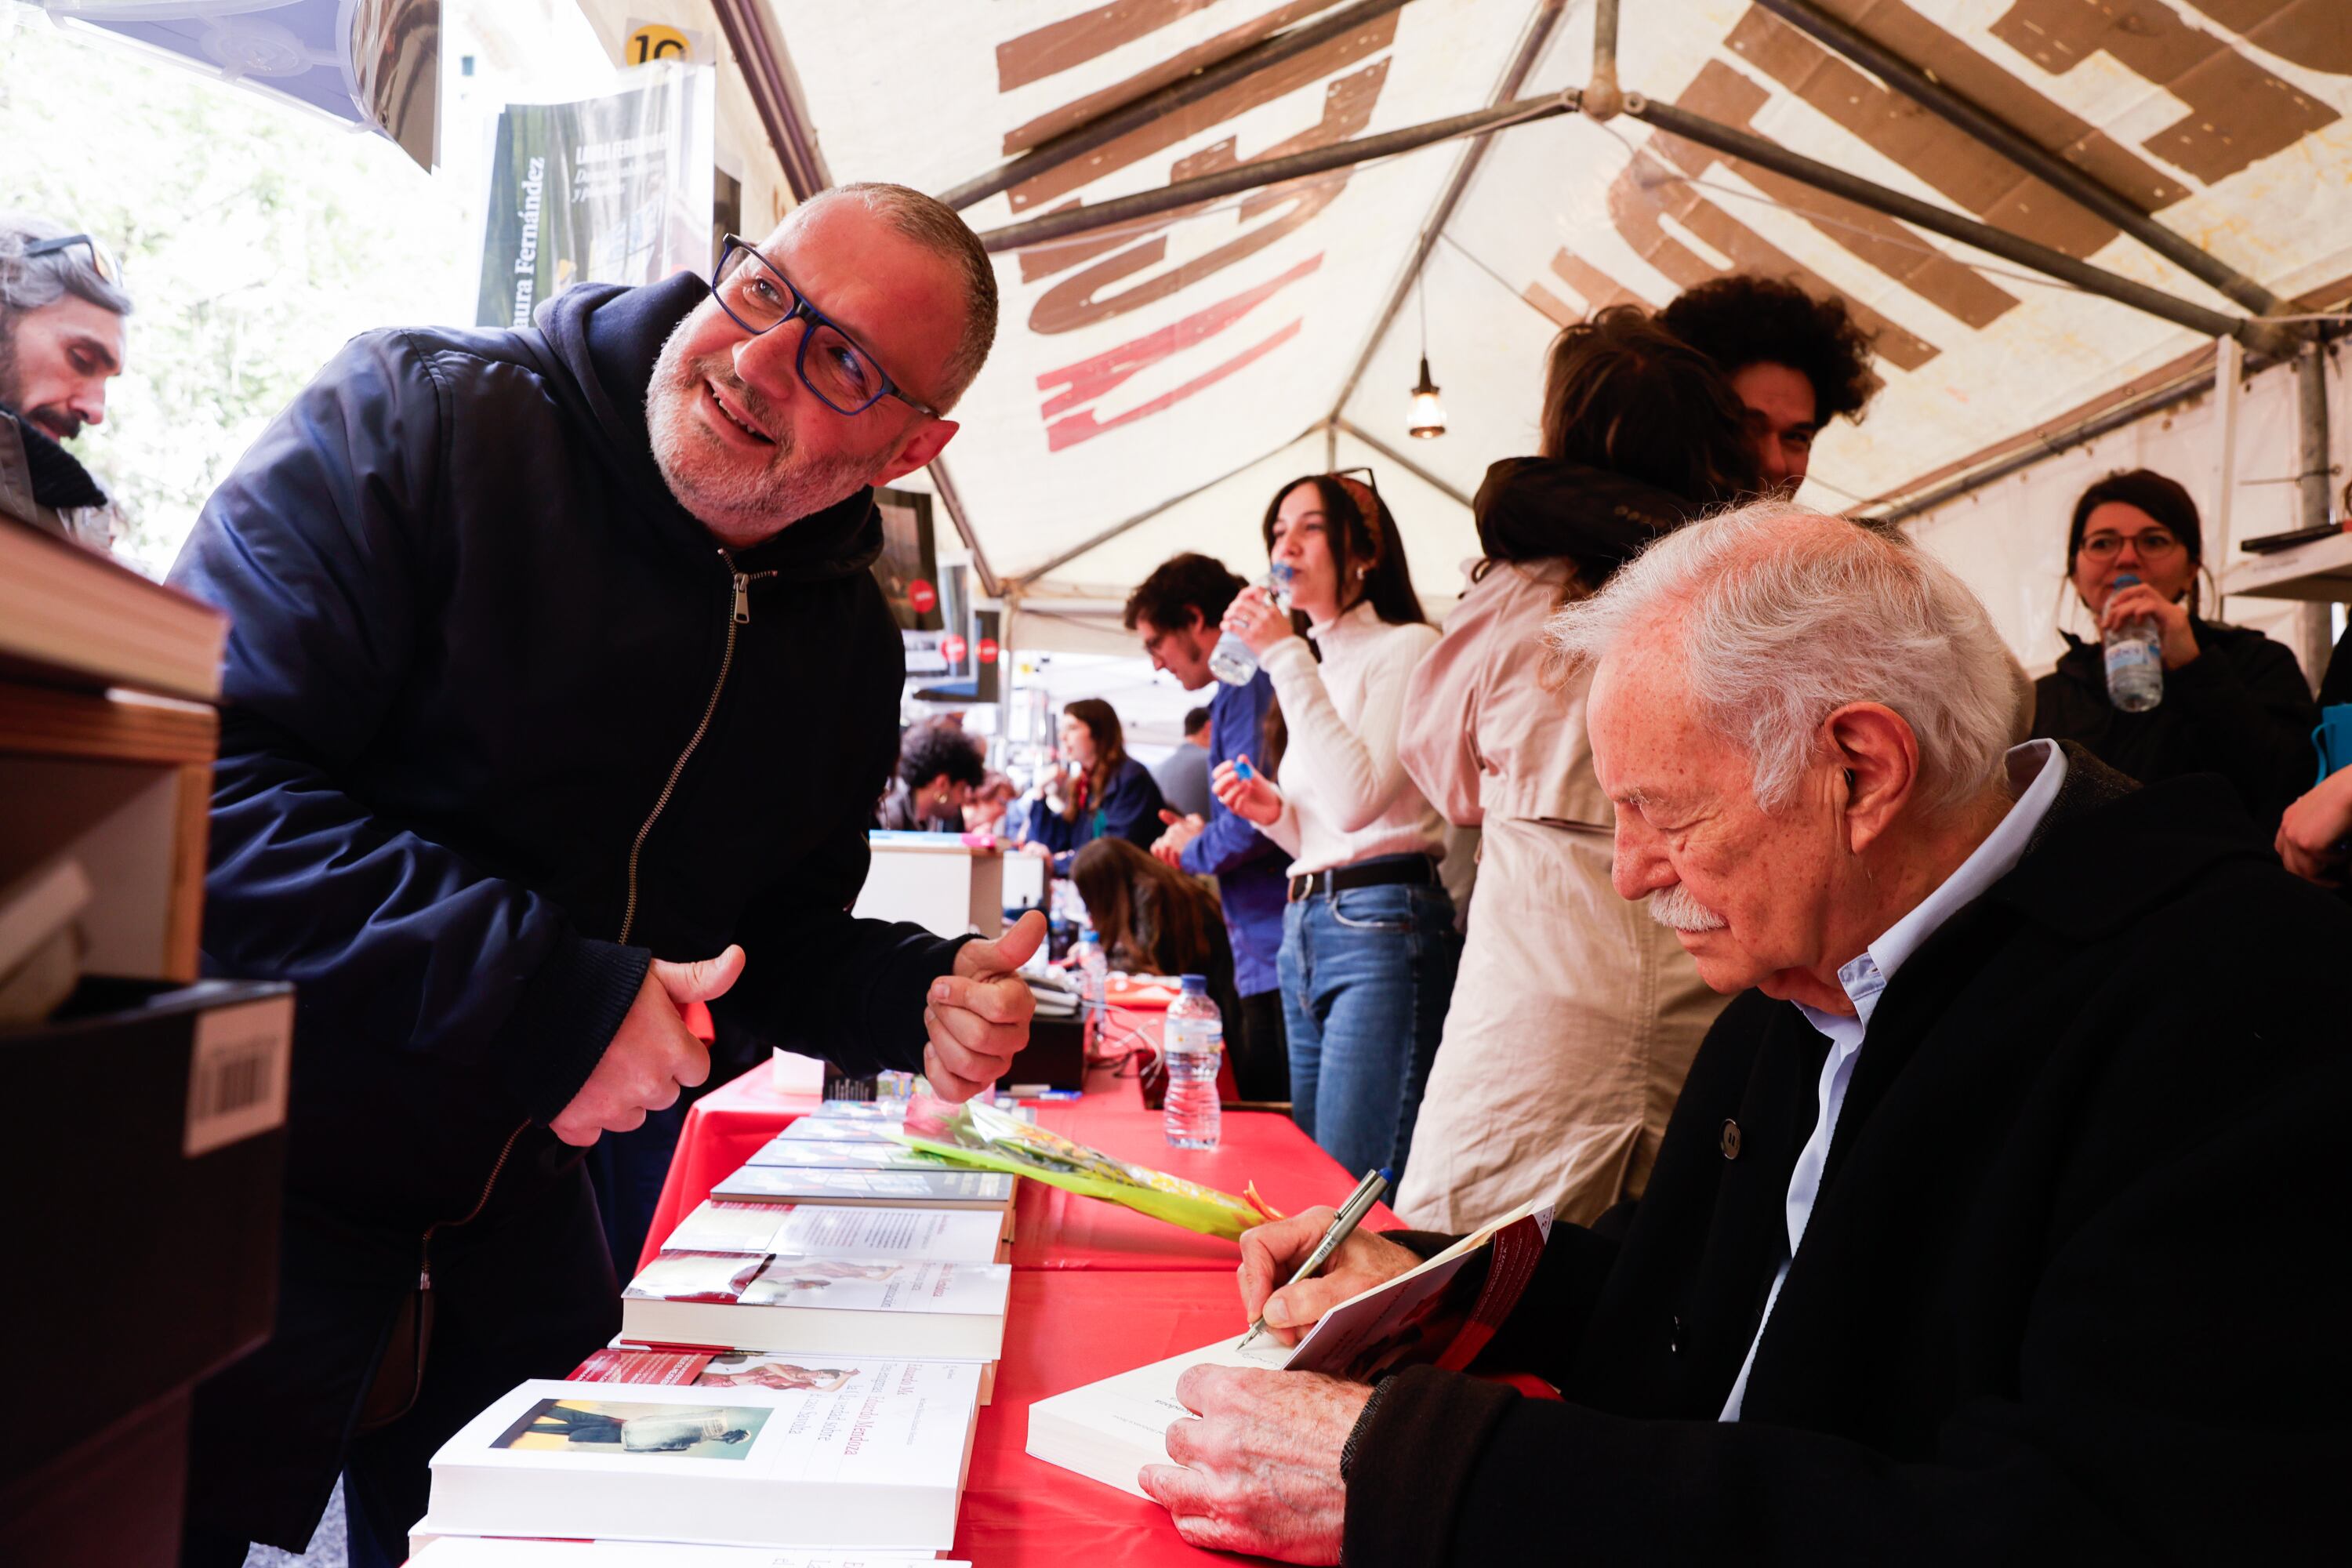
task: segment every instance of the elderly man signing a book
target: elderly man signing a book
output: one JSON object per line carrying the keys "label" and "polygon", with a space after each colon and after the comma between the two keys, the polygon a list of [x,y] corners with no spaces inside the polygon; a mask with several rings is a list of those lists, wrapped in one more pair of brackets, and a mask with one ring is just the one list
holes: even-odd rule
{"label": "elderly man signing a book", "polygon": [[[1646,1194],[1589,1228],[1558,1226],[1528,1293],[1479,1363],[1553,1382],[1558,1403],[1468,1374],[1412,1368],[1373,1387],[1292,1373],[1202,1366],[1180,1385],[1191,1410],[1141,1481],[1194,1542],[1355,1568],[1559,1559],[1819,1563],[2017,1559],[2308,1560],[2334,1547],[2352,1380],[2341,1328],[2352,1307],[2334,1240],[2352,1195],[2337,1124],[2352,1087],[2341,983],[2352,912],[2279,868],[2217,777],[2139,787],[2069,745],[2015,745],[2018,676],[1986,613],[1952,573],[1901,539],[1769,501],[1675,533],[1553,623],[1563,653],[1597,661],[1589,717],[1598,775],[1618,808],[1615,886],[1675,930],[1711,986],[1738,993],[1697,1056]],[[1351,1293],[1412,1267],[1438,1237],[1356,1234],[1324,1277],[1276,1291],[1328,1218],[1319,1210],[1255,1230],[1244,1239],[1243,1307],[1293,1332]]]}

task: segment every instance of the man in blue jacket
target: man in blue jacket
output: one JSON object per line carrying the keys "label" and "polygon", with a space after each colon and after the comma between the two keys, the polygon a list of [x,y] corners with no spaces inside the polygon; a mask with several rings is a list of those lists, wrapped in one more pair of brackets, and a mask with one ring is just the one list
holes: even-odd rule
{"label": "man in blue jacket", "polygon": [[[1213,799],[1206,816],[1161,812],[1168,829],[1152,847],[1159,858],[1195,874],[1216,877],[1234,958],[1242,1016],[1226,1026],[1239,1091],[1245,1100],[1284,1101],[1289,1094],[1286,1041],[1276,966],[1286,900],[1286,856],[1252,824]],[[1214,686],[1210,704],[1209,768],[1245,753],[1263,755],[1265,717],[1275,700],[1270,680],[1262,670],[1239,688],[1216,679],[1209,667],[1223,612],[1245,583],[1216,559],[1185,552],[1162,563],[1132,593],[1124,608],[1125,626],[1139,633],[1156,669],[1171,672],[1188,691]]]}
{"label": "man in blue jacket", "polygon": [[803,205],[758,248],[730,238],[713,279],[566,290],[528,331],[387,331],[354,339],[269,428],[206,506],[172,580],[233,615],[204,937],[209,969],[295,981],[299,1006],[278,1322],[268,1344],[201,1389],[194,1422],[187,1562],[239,1563],[247,1540],[301,1549],[342,1472],[355,1564],[396,1563],[426,1502],[429,1456],[465,1419],[522,1378],[562,1375],[618,1330],[617,1285],[579,1152],[670,1106],[710,1068],[680,1008],[709,1001],[722,1056],[741,1060],[779,1044],[857,1068],[923,1067],[941,1092],[961,1100],[997,1075],[1027,1036],[1028,993],[1011,971],[1036,943],[1040,921],[989,943],[848,916],[867,865],[865,827],[896,752],[901,644],[868,566],[882,544],[869,489],[928,463],[957,429],[944,416],[981,367],[996,325],[992,265],[951,211],[899,186],[847,186]]}

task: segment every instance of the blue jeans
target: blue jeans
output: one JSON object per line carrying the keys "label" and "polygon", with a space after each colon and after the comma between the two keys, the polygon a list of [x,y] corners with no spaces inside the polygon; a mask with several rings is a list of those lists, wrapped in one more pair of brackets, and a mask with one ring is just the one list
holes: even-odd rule
{"label": "blue jeans", "polygon": [[1402,1175],[1422,1096],[1441,1037],[1462,950],[1450,898],[1442,887],[1397,884],[1347,889],[1295,902],[1287,906],[1277,964],[1288,1042],[1293,1117],[1353,1177],[1377,1166]]}

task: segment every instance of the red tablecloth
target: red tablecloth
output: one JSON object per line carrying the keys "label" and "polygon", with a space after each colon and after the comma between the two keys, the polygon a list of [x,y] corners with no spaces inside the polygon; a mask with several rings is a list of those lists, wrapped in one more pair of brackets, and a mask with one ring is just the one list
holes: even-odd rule
{"label": "red tablecloth", "polygon": [[[1229,1110],[1217,1151],[1181,1151],[1167,1146],[1159,1112],[1143,1108],[1137,1082],[1099,1068],[1088,1074],[1088,1092],[1079,1100],[1038,1103],[1039,1121],[1055,1131],[1129,1160],[1238,1194],[1253,1181],[1266,1202],[1285,1213],[1344,1200],[1362,1173],[1344,1173],[1283,1114]],[[1239,1253],[1234,1242],[1188,1232],[1129,1210],[1024,1180],[1018,1186],[1013,1263],[1023,1268],[1232,1270]],[[763,1068],[717,1089],[690,1107],[638,1267],[649,1262],[679,1223],[727,1176],[793,1120],[815,1109],[814,1096],[779,1094]],[[1399,1224],[1384,1205],[1376,1206],[1365,1223],[1377,1230]]]}
{"label": "red tablecloth", "polygon": [[[1032,1458],[1026,1453],[1028,1407],[1034,1401],[1246,1330],[1231,1271],[1239,1258],[1234,1242],[1208,1237],[1027,1180],[1019,1183],[1018,1231],[1005,1343],[992,1404],[982,1410],[952,1555],[989,1568],[1055,1568],[1077,1561],[1142,1568],[1236,1560],[1185,1545],[1158,1506]],[[1167,1147],[1159,1113],[1143,1109],[1136,1082],[1097,1068],[1083,1100],[1040,1105],[1042,1123],[1112,1153],[1237,1193],[1254,1179],[1266,1200],[1285,1211],[1344,1200],[1355,1182],[1279,1113],[1227,1112],[1219,1150],[1190,1152]],[[811,1097],[779,1095],[759,1070],[707,1096],[690,1110],[653,1226],[648,1254],[710,1190],[792,1119],[814,1108]],[[1377,1228],[1397,1224],[1383,1205],[1367,1221]]]}

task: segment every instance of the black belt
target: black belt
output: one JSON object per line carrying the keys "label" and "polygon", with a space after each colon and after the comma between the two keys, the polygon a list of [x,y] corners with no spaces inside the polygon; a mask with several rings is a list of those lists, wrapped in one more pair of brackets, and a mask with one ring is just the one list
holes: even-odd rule
{"label": "black belt", "polygon": [[1411,854],[1381,857],[1373,860],[1288,878],[1288,900],[1294,903],[1319,894],[1332,894],[1350,889],[1389,885],[1436,885],[1439,881],[1434,861],[1425,855]]}

